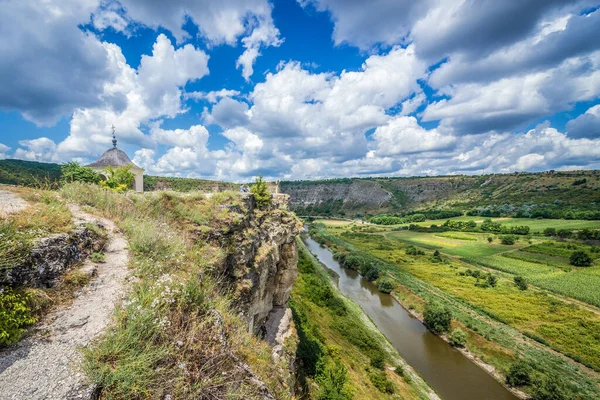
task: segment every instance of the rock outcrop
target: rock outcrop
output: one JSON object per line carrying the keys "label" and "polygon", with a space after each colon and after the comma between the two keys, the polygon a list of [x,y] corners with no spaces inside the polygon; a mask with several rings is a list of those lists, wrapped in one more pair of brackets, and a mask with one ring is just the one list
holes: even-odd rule
{"label": "rock outcrop", "polygon": [[61,276],[69,267],[79,262],[96,247],[102,247],[103,240],[96,230],[92,229],[88,226],[81,224],[69,233],[57,234],[38,240],[24,260],[14,267],[0,270],[0,286],[8,284],[16,286],[45,287],[51,287],[57,278]]}
{"label": "rock outcrop", "polygon": [[301,222],[287,209],[288,195],[276,195],[267,209],[260,209],[256,206],[253,196],[244,196],[243,209],[239,211],[237,224],[230,226],[226,232],[221,232],[212,238],[219,242],[221,248],[227,249],[223,275],[228,285],[233,288],[238,307],[248,322],[249,331],[266,336],[265,322],[273,309],[279,307],[287,308],[287,304],[297,272],[297,251],[295,238],[302,228]]}

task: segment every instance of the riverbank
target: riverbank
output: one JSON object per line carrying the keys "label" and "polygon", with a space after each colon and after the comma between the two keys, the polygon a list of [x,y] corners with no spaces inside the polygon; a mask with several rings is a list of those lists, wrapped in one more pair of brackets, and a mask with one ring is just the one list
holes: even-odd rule
{"label": "riverbank", "polygon": [[[291,298],[294,320],[300,339],[298,347],[299,382],[305,395],[316,398],[325,394],[331,395],[335,393],[341,399],[390,399],[397,398],[425,400],[441,400],[437,395],[400,355],[359,306],[341,294],[335,287],[334,279],[329,272],[311,253],[302,242],[298,240],[299,254],[299,274]],[[332,376],[336,377],[337,385],[332,385]],[[341,388],[338,382],[344,382]]]}

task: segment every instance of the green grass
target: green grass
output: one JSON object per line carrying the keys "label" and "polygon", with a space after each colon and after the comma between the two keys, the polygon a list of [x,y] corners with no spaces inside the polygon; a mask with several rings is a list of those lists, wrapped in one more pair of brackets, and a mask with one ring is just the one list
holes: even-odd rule
{"label": "green grass", "polygon": [[[480,358],[496,367],[498,371],[505,373],[517,357],[532,361],[541,375],[558,374],[568,381],[571,392],[581,399],[596,399],[599,393],[597,374],[589,374],[572,362],[567,362],[547,349],[548,346],[588,365],[600,369],[600,341],[597,335],[600,324],[600,316],[576,305],[563,302],[535,290],[519,291],[510,278],[500,278],[496,288],[484,288],[475,286],[475,278],[457,274],[474,266],[462,264],[459,260],[448,260],[444,263],[431,263],[428,256],[407,256],[398,242],[385,241],[381,236],[364,234],[354,237],[331,235],[323,233],[334,249],[355,252],[365,252],[386,261],[383,273],[391,277],[401,286],[394,293],[406,306],[422,313],[424,303],[432,299],[451,307],[455,320],[468,331],[467,348]],[[540,345],[522,339],[527,336],[546,344]]]}
{"label": "green grass", "polygon": [[470,233],[462,232],[454,232],[450,231],[448,232],[444,232],[436,234],[435,235],[435,236],[447,238],[454,239],[469,241],[477,241],[478,239],[476,235]]}
{"label": "green grass", "polygon": [[[406,364],[395,350],[356,304],[339,293],[325,270],[307,250],[302,242],[298,240],[299,250],[299,275],[295,283],[291,302],[294,313],[294,319],[300,338],[298,353],[302,360],[301,379],[306,380],[305,387],[306,395],[313,399],[320,394],[319,383],[326,372],[316,366],[320,363],[330,368],[337,363],[345,365],[348,371],[346,390],[352,393],[354,399],[390,399],[394,398],[415,399],[427,399],[428,386]],[[394,366],[400,365],[406,373],[404,378],[388,370],[381,371],[374,383],[371,378],[378,370],[370,366],[374,354],[382,354],[386,364]],[[394,393],[387,393],[377,388],[381,382],[388,382]]]}
{"label": "green grass", "polygon": [[441,236],[441,234],[434,234],[411,231],[394,231],[386,234],[386,237],[396,240],[403,243],[410,244],[432,250],[439,250],[445,254],[462,257],[470,257],[488,256],[506,251],[521,246],[519,242],[513,246],[501,245],[497,237],[490,245],[487,241],[488,234],[470,234],[469,237],[476,240],[466,240],[453,238],[449,236]]}

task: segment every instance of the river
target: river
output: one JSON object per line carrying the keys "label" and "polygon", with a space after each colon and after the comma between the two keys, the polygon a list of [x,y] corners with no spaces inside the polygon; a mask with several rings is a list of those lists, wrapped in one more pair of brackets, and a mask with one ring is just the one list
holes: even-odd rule
{"label": "river", "polygon": [[310,251],[327,267],[339,275],[338,285],[340,292],[358,304],[404,358],[444,400],[516,400],[515,396],[486,372],[439,337],[429,332],[419,320],[410,315],[392,296],[379,292],[376,285],[363,278],[355,271],[342,268],[333,258],[332,254],[328,249],[322,248],[311,237],[305,236],[304,241]]}

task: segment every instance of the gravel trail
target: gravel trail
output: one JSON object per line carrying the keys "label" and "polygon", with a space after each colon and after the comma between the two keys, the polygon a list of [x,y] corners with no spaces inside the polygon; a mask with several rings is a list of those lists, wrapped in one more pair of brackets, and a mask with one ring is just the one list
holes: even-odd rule
{"label": "gravel trail", "polygon": [[0,353],[0,400],[45,399],[91,399],[93,389],[86,380],[80,366],[81,356],[80,348],[86,346],[106,328],[109,323],[115,305],[125,294],[128,261],[127,242],[111,221],[91,216],[83,212],[76,206],[70,205],[69,207],[75,218],[89,222],[96,221],[106,227],[109,237],[109,244],[105,252],[105,262],[96,266],[87,259],[83,268],[90,269],[96,268],[96,277],[88,286],[84,287],[71,305],[56,310],[44,320],[44,325],[36,327],[37,333]]}
{"label": "gravel trail", "polygon": [[12,213],[20,211],[27,206],[27,202],[15,194],[9,191],[0,189],[0,217],[4,217]]}

